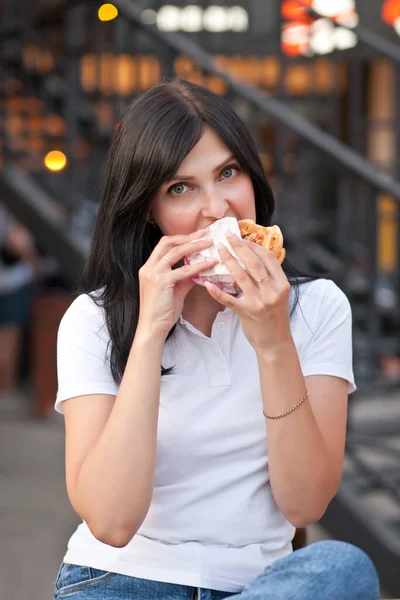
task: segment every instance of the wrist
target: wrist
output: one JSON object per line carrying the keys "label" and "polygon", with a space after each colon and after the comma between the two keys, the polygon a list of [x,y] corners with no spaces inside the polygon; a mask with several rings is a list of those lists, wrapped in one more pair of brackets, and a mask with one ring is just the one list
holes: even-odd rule
{"label": "wrist", "polygon": [[134,340],[135,345],[146,346],[151,346],[155,350],[163,348],[166,338],[168,334],[152,326],[139,322],[135,333]]}
{"label": "wrist", "polygon": [[289,357],[294,352],[298,353],[292,336],[290,335],[289,337],[275,344],[271,347],[266,347],[260,346],[255,348],[257,358],[259,362],[263,362],[267,364],[272,364],[283,361]]}

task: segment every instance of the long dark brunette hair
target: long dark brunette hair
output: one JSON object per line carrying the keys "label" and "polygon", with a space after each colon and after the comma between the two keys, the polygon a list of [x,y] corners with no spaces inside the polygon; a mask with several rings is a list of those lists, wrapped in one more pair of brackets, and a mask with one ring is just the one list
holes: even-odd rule
{"label": "long dark brunette hair", "polygon": [[[266,226],[270,225],[275,205],[272,190],[267,180],[254,143],[245,125],[226,101],[206,88],[180,79],[154,86],[132,103],[126,112],[112,140],[105,166],[102,196],[93,235],[91,248],[82,277],[80,292],[90,294],[96,304],[103,307],[111,343],[110,364],[112,375],[117,385],[121,382],[137,326],[139,315],[139,270],[147,260],[162,236],[161,231],[149,222],[152,200],[159,187],[175,175],[181,162],[199,141],[205,126],[211,127],[230,150],[242,168],[251,178],[255,192],[256,223]],[[295,309],[299,296],[298,285],[315,277],[304,277],[285,260],[283,267],[291,284],[296,290],[295,302],[291,310]],[[174,326],[167,337],[174,334]]]}

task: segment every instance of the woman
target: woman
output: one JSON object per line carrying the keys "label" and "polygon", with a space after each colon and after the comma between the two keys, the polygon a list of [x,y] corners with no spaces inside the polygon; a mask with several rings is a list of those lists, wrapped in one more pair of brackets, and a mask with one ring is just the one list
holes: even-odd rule
{"label": "woman", "polygon": [[72,537],[56,582],[55,597],[126,599],[220,599],[236,595],[240,600],[328,598],[378,599],[376,574],[367,556],[353,546],[332,542],[318,543],[292,554],[291,542],[295,529],[319,519],[339,487],[342,469],[348,392],[355,390],[351,362],[351,314],[348,300],[332,282],[287,276],[271,252],[236,238],[229,240],[246,267],[246,271],[222,248],[219,254],[243,292],[234,298],[213,287],[194,285],[192,279],[214,263],[181,266],[184,256],[211,244],[200,240],[204,228],[222,217],[250,218],[263,225],[271,224],[274,202],[255,148],[247,130],[226,102],[206,89],[181,80],[151,88],[129,108],[113,140],[106,167],[104,190],[80,295],[65,314],[59,329],[58,350],[59,390],[55,408],[66,415],[66,477],[70,502],[83,521]]}
{"label": "woman", "polygon": [[29,232],[22,224],[15,220],[6,208],[0,204],[0,402],[14,392],[18,382],[19,371],[24,331],[30,322],[31,310],[37,285],[40,281],[42,272],[41,260],[33,238]]}

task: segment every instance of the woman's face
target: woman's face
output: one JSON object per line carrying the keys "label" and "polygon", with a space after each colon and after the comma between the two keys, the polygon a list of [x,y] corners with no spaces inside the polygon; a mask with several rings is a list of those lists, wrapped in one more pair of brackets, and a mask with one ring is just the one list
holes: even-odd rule
{"label": "woman's face", "polygon": [[254,191],[251,178],[242,171],[238,162],[228,148],[211,128],[207,127],[199,141],[181,163],[176,174],[171,181],[165,182],[157,192],[153,201],[151,215],[164,235],[187,234],[207,226],[224,217],[234,217],[239,220],[247,218],[255,220],[255,206]]}

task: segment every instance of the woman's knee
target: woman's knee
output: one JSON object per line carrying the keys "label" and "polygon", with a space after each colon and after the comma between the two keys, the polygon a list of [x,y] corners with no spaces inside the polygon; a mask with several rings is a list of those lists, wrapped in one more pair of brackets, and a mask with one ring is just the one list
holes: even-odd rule
{"label": "woman's knee", "polygon": [[299,551],[308,554],[308,559],[313,566],[312,571],[329,572],[331,577],[336,579],[344,589],[350,590],[354,590],[354,595],[349,594],[346,598],[349,597],[370,599],[379,598],[379,582],[376,570],[369,556],[361,549],[351,544],[345,542],[329,540],[314,543]]}

